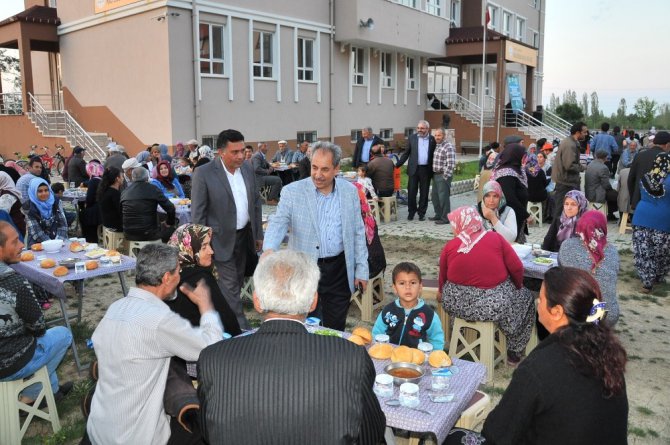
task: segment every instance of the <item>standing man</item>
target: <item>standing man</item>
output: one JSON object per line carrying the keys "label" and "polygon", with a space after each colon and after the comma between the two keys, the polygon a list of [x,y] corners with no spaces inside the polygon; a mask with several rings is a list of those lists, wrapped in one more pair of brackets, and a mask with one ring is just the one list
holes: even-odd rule
{"label": "standing man", "polygon": [[[433,157],[436,144],[435,138],[430,133],[429,123],[424,120],[420,120],[417,125],[416,132],[409,137],[409,143],[408,147],[401,156],[396,166],[400,167],[409,159],[407,170],[408,180],[408,221],[413,220],[416,213],[418,212],[420,221],[424,221],[428,203],[428,195],[432,173]],[[417,192],[420,194],[419,203],[417,208]]]}
{"label": "standing man", "polygon": [[77,188],[82,182],[88,181],[89,177],[86,171],[86,162],[84,159],[84,155],[85,149],[79,146],[74,148],[73,154],[72,158],[68,164],[68,174],[69,182],[74,182]]}
{"label": "standing man", "polygon": [[577,122],[570,128],[570,137],[564,138],[560,143],[552,165],[552,179],[556,185],[554,193],[554,200],[556,204],[554,217],[558,219],[563,209],[563,202],[566,192],[573,190],[580,190],[581,179],[580,174],[584,169],[580,162],[580,141],[584,140],[588,132],[588,127],[582,122]]}
{"label": "standing man", "polygon": [[266,142],[259,142],[257,152],[252,155],[251,161],[255,174],[256,184],[259,190],[263,187],[269,186],[270,190],[266,204],[271,205],[276,205],[278,201],[279,196],[282,186],[282,181],[278,176],[272,175],[274,168],[267,162],[266,155],[268,148]]}
{"label": "standing man", "polygon": [[321,272],[318,289],[319,301],[315,314],[322,320],[324,326],[344,331],[351,295],[358,286],[366,289],[368,277],[368,255],[357,187],[345,180],[336,178],[340,168],[341,147],[327,142],[316,142],[312,149],[311,178],[295,182],[283,189],[277,211],[269,222],[263,247],[265,252],[277,250],[290,227],[289,248],[304,252],[316,260]]}
{"label": "standing man", "polygon": [[613,178],[616,168],[616,164],[613,164],[612,159],[616,153],[618,161],[618,146],[615,138],[607,132],[610,130],[610,124],[606,122],[601,124],[601,132],[596,135],[591,141],[590,146],[591,153],[596,154],[600,149],[606,152],[607,156],[605,164],[610,171],[610,174]]}
{"label": "standing man", "polygon": [[[372,362],[365,350],[341,338],[311,335],[304,326],[305,316],[316,307],[319,269],[307,253],[284,250],[263,257],[254,274],[254,306],[264,319],[256,334],[220,342],[205,349],[201,354],[198,366],[198,393],[201,402],[204,438],[211,444],[335,444],[354,443],[366,445],[378,444],[384,435],[385,417],[372,390],[375,372]],[[333,390],[334,382],[345,382],[349,390]],[[240,419],[263,419],[252,426]]]}
{"label": "standing man", "polygon": [[368,170],[367,174],[371,181],[376,192],[379,197],[389,197],[393,196],[394,190],[394,171],[395,165],[392,160],[385,155],[384,144],[374,145],[372,149],[372,158],[367,165]]}
{"label": "standing man", "polygon": [[640,151],[631,164],[627,183],[630,196],[630,204],[633,211],[641,198],[640,191],[640,182],[643,176],[652,169],[654,161],[657,155],[664,152],[666,153],[670,152],[670,134],[666,131],[659,131],[654,137],[652,147]]}
{"label": "standing man", "polygon": [[451,212],[450,201],[450,188],[456,163],[455,153],[455,149],[452,143],[446,140],[446,134],[444,128],[437,128],[435,134],[436,146],[433,161],[433,183],[432,200],[435,213],[435,217],[429,218],[439,225],[450,224],[447,215]]}
{"label": "standing man", "polygon": [[194,171],[192,179],[192,222],[208,226],[213,228],[212,245],[215,254],[214,263],[217,269],[219,286],[229,305],[236,315],[241,329],[251,328],[245,316],[240,298],[240,290],[243,284],[247,263],[256,261],[255,255],[262,245],[263,234],[261,226],[262,205],[252,166],[244,162],[244,136],[237,130],[230,129],[221,132],[217,139],[218,157]]}
{"label": "standing man", "polygon": [[[16,229],[6,221],[0,221],[0,317],[3,321],[3,326],[0,330],[0,382],[18,380],[32,375],[43,366],[47,366],[51,387],[56,401],[60,401],[73,387],[72,381],[59,386],[56,370],[72,342],[72,334],[65,326],[58,326],[47,329],[44,315],[31,286],[27,280],[8,266],[19,262],[23,244],[19,239]],[[24,389],[19,398],[23,403],[32,404],[36,399],[41,389],[41,384],[34,384]]]}
{"label": "standing man", "polygon": [[372,127],[368,126],[362,129],[362,136],[356,143],[353,155],[352,163],[355,170],[361,164],[366,165],[371,159],[372,148],[384,142],[381,139],[373,133]]}

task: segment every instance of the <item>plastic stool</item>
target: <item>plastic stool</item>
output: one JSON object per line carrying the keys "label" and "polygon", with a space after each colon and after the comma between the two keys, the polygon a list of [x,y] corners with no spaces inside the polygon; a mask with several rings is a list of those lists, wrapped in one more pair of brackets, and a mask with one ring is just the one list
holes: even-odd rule
{"label": "plastic stool", "polygon": [[440,320],[444,335],[445,345],[449,344],[451,336],[450,323],[450,316],[444,309],[441,303],[436,301],[436,296],[438,289],[437,285],[439,280],[433,279],[427,279],[423,278],[423,288],[420,296],[424,301],[431,300],[435,300],[437,304],[436,314]]}
{"label": "plastic stool", "polygon": [[159,240],[147,241],[128,241],[128,252],[130,257],[136,258],[139,251],[145,246],[151,244],[160,244],[162,240],[158,239]]}
{"label": "plastic stool", "polygon": [[381,216],[381,221],[384,222],[397,221],[397,201],[395,195],[390,197],[384,197],[380,198],[379,205]]}
{"label": "plastic stool", "polygon": [[589,202],[588,206],[587,207],[588,210],[594,210],[598,211],[602,213],[607,217],[608,215],[608,208],[607,203],[601,203]]}
{"label": "plastic stool", "polygon": [[381,223],[380,222],[380,213],[379,202],[375,200],[367,200],[369,206],[372,214],[377,224]]}
{"label": "plastic stool", "polygon": [[259,192],[262,199],[266,202],[268,201],[268,198],[271,188],[270,186],[264,186],[262,187],[261,187]]}
{"label": "plastic stool", "polygon": [[372,322],[373,320],[373,311],[375,307],[374,298],[376,295],[380,301],[379,306],[384,300],[383,276],[384,270],[376,276],[370,279],[367,284],[365,291],[361,292],[356,289],[352,295],[351,299],[361,311],[361,321]]}
{"label": "plastic stool", "polygon": [[103,238],[102,236],[103,244],[104,249],[110,249],[119,250],[123,244],[124,240],[124,236],[123,232],[115,231],[105,227],[103,227]]}
{"label": "plastic stool", "polygon": [[476,391],[468,405],[455,425],[455,427],[473,430],[478,425],[485,420],[491,408],[491,401],[488,395],[480,391]]}
{"label": "plastic stool", "polygon": [[[56,405],[49,378],[47,367],[44,366],[27,378],[6,382],[0,382],[0,442],[4,445],[20,445],[24,435],[34,417],[38,417],[50,422],[54,433],[58,432],[61,428]],[[19,401],[19,394],[26,388],[35,383],[42,383],[42,388],[32,406],[26,404]],[[47,411],[40,410],[39,405],[45,397],[47,405]],[[20,410],[29,413],[21,425]]]}
{"label": "plastic stool", "polygon": [[243,285],[240,290],[240,299],[247,298],[251,301],[253,301],[253,294],[254,288],[253,281],[253,277],[246,277],[245,276]]}
{"label": "plastic stool", "polygon": [[535,323],[534,322],[532,329],[529,341],[526,347],[525,352],[525,354],[527,357],[538,344],[539,343],[539,339],[537,333],[537,328]]}
{"label": "plastic stool", "polygon": [[543,202],[531,202],[529,201],[527,205],[527,211],[534,219],[537,224],[538,224],[539,228],[543,228]]}
{"label": "plastic stool", "polygon": [[[467,354],[471,356],[474,361],[484,364],[487,369],[487,381],[492,381],[495,366],[506,359],[506,341],[505,337],[494,322],[488,322],[476,321],[470,322],[459,318],[455,318],[450,342],[449,353],[450,357],[455,358],[459,358]],[[470,332],[461,332],[462,328]],[[498,337],[496,340],[496,333]]]}
{"label": "plastic stool", "polygon": [[632,231],[632,226],[631,228],[628,224],[628,220],[630,215],[628,212],[623,212],[621,215],[621,220],[619,230],[619,234],[623,235],[624,234],[628,231]]}

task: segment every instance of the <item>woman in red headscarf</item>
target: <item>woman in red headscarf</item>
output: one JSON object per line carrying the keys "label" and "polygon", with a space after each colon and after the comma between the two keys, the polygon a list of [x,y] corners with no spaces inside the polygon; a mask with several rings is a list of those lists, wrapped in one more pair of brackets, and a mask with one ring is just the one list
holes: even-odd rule
{"label": "woman in red headscarf", "polygon": [[174,177],[172,167],[168,161],[161,161],[157,164],[156,171],[156,178],[151,179],[151,183],[158,187],[167,198],[185,198],[185,195],[178,179]]}
{"label": "woman in red headscarf", "polygon": [[448,215],[455,237],[446,244],[441,254],[439,264],[439,294],[445,310],[452,316],[471,321],[491,321],[496,323],[506,336],[508,364],[514,366],[519,363],[522,354],[530,338],[532,327],[535,322],[535,309],[530,291],[523,287],[523,264],[508,242],[496,231],[487,231],[476,208],[464,206],[453,211]]}
{"label": "woman in red headscarf", "polygon": [[565,240],[561,245],[558,256],[559,265],[578,268],[591,273],[598,283],[604,302],[605,300],[607,315],[605,321],[611,328],[617,322],[619,315],[619,309],[616,286],[620,262],[617,248],[607,242],[607,223],[605,215],[598,211],[592,210],[584,213],[577,222],[575,230],[576,237]]}

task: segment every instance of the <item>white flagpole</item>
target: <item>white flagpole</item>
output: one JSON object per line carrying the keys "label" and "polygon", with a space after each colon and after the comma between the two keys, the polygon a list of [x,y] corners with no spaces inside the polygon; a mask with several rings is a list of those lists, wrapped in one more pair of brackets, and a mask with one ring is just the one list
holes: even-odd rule
{"label": "white flagpole", "polygon": [[481,158],[483,150],[483,131],[484,121],[483,123],[484,115],[484,89],[485,75],[486,53],[486,33],[488,24],[485,12],[484,18],[483,35],[482,66],[480,84],[480,123],[479,146],[479,158]]}

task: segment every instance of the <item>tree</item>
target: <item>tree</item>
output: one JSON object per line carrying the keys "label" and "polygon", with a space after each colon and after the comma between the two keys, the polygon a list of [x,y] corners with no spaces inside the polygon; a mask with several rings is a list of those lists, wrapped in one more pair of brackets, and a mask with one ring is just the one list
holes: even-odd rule
{"label": "tree", "polygon": [[646,96],[638,99],[634,106],[635,111],[637,116],[640,120],[643,126],[647,127],[651,122],[655,115],[655,110],[657,106],[657,102],[655,100],[651,100]]}
{"label": "tree", "polygon": [[563,94],[563,101],[564,105],[566,103],[577,104],[577,92],[569,89]]}
{"label": "tree", "polygon": [[[3,75],[3,79],[12,83],[14,89],[20,91],[21,87],[20,67],[19,60],[16,56],[7,53],[7,50],[3,49],[0,49],[0,71]],[[9,74],[9,76],[5,76],[4,74]]]}
{"label": "tree", "polygon": [[591,94],[591,115],[593,120],[596,121],[600,118],[601,114],[599,108],[599,102],[597,92],[593,91]]}
{"label": "tree", "polygon": [[589,109],[588,102],[589,104],[588,95],[586,92],[584,92],[582,98],[581,104],[581,108],[585,116],[588,116],[589,114]]}
{"label": "tree", "polygon": [[564,103],[556,108],[556,112],[560,117],[569,122],[576,122],[583,118],[584,114],[581,108],[575,103]]}
{"label": "tree", "polygon": [[552,93],[549,101],[549,105],[548,107],[550,111],[554,111],[554,113],[556,109],[560,104],[560,99],[553,93]]}
{"label": "tree", "polygon": [[627,105],[626,100],[625,98],[621,98],[619,105],[617,109],[616,116],[617,120],[623,121],[626,117]]}

